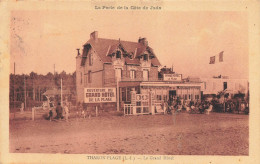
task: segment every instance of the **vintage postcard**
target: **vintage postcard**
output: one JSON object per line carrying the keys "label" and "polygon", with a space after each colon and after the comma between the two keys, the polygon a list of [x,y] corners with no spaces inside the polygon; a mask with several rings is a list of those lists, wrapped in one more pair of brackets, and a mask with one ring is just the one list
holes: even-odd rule
{"label": "vintage postcard", "polygon": [[125,163],[235,163],[259,163],[259,143],[259,43],[260,1],[175,1],[149,0],[135,1],[96,0],[92,1],[34,1],[0,1],[1,17],[1,45],[0,51],[1,91],[1,163]]}

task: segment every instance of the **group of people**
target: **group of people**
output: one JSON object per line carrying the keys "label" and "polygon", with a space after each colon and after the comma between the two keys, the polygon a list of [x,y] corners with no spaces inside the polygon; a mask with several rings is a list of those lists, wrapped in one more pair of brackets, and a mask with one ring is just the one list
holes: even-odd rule
{"label": "group of people", "polygon": [[[69,117],[69,113],[70,104],[65,102],[64,102],[62,106],[60,102],[58,102],[56,107],[54,106],[52,102],[50,103],[49,104],[49,114],[48,118],[51,122],[54,119],[58,119],[60,120],[64,118],[65,115],[65,120],[68,121]],[[82,103],[79,102],[77,105],[76,117],[78,118],[82,118],[91,117],[91,111],[89,110],[85,110]],[[56,116],[54,118],[54,115],[56,112]]]}
{"label": "group of people", "polygon": [[189,105],[191,110],[191,113],[198,113],[203,114],[206,110],[210,110],[210,106],[211,106],[213,105],[209,102],[205,101],[196,101],[198,102],[191,101]]}
{"label": "group of people", "polygon": [[200,114],[207,112],[212,111],[212,110],[214,106],[214,110],[218,112],[229,112],[231,113],[237,111],[238,113],[241,111],[245,112],[247,115],[249,112],[249,103],[246,101],[245,100],[240,102],[239,100],[231,100],[227,101],[224,103],[219,103],[215,100],[210,101],[200,100],[182,101],[178,99],[169,98],[168,101],[163,103],[163,108],[165,109],[165,113],[171,114],[174,111],[178,112],[183,110],[183,109],[191,113],[202,113]]}
{"label": "group of people", "polygon": [[[63,115],[64,114],[65,116],[65,120],[68,121],[69,115],[69,108],[67,103],[64,103],[62,108],[60,101],[59,103],[58,101],[58,104],[56,108],[55,109],[56,113],[56,117],[55,118],[60,120],[64,118]],[[54,113],[53,111],[54,107],[52,103],[50,103],[49,112],[49,118],[48,118],[51,122],[53,118],[53,113]]]}
{"label": "group of people", "polygon": [[238,114],[241,111],[243,111],[248,114],[249,110],[249,105],[248,101],[245,101],[245,100],[241,102],[239,100],[233,101],[230,100],[230,101],[225,102],[224,112],[235,112],[235,110]]}
{"label": "group of people", "polygon": [[167,102],[164,102],[164,106],[163,108],[165,109],[165,113],[170,114],[172,114],[173,110],[175,112],[179,112],[183,110],[184,108],[187,112],[194,113],[201,113],[201,114],[205,112],[205,110],[209,110],[212,105],[210,102],[202,101],[186,101],[182,102],[177,100],[177,99],[170,98]]}
{"label": "group of people", "polygon": [[87,108],[85,107],[84,109],[83,104],[82,102],[78,102],[77,107],[77,111],[76,112],[77,118],[84,118],[85,120],[86,117],[91,118],[92,114],[91,115],[91,110],[90,109],[92,108]]}

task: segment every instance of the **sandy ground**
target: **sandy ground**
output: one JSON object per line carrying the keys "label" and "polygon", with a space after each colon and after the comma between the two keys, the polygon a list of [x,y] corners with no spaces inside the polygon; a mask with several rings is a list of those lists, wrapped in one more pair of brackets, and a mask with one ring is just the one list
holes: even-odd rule
{"label": "sandy ground", "polygon": [[38,120],[34,121],[28,120],[10,120],[10,152],[15,153],[55,153],[84,154],[142,154],[165,155],[248,155],[249,151],[249,131],[248,127],[249,119],[248,115],[227,114],[219,113],[211,113],[210,115],[202,114],[195,114],[181,113],[177,115],[161,115],[125,116],[117,116],[95,117],[83,119],[83,118],[78,119],[74,118],[69,120],[69,122],[62,121],[56,121]]}

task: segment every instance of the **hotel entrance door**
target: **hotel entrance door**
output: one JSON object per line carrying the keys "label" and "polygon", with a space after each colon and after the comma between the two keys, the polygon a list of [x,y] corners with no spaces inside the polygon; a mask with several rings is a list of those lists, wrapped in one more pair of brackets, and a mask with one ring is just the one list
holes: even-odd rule
{"label": "hotel entrance door", "polygon": [[176,97],[176,90],[169,90],[169,103],[168,101],[169,104],[167,105],[172,105],[172,103]]}
{"label": "hotel entrance door", "polygon": [[169,90],[169,98],[172,98],[176,97],[176,90]]}

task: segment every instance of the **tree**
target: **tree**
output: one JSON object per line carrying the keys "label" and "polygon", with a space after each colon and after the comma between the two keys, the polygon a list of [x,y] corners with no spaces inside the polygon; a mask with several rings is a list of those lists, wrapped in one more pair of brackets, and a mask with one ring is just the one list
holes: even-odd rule
{"label": "tree", "polygon": [[29,76],[30,76],[31,79],[37,79],[38,75],[38,74],[32,71]]}
{"label": "tree", "polygon": [[54,76],[51,72],[49,72],[46,74],[46,78],[49,80],[53,80]]}
{"label": "tree", "polygon": [[63,71],[59,74],[60,76],[60,78],[64,79],[68,78],[66,77],[67,75],[65,71]]}

